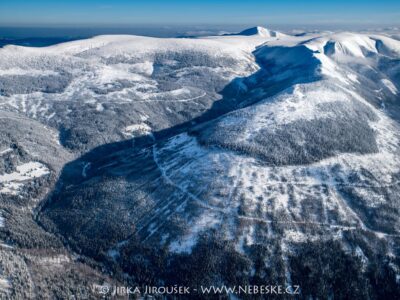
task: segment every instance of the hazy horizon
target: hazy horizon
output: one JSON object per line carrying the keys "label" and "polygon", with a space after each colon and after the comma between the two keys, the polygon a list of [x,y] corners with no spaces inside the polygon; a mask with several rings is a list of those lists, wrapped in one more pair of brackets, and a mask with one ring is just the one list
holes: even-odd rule
{"label": "hazy horizon", "polygon": [[3,0],[0,4],[0,26],[18,27],[23,26],[39,26],[50,27],[59,26],[63,27],[70,26],[90,27],[139,26],[146,24],[150,26],[176,25],[183,26],[199,24],[211,26],[225,24],[238,25],[251,24],[264,25],[268,24],[281,25],[293,25],[297,24],[312,25],[330,25],[334,24],[341,25],[367,26],[376,24],[385,25],[394,25],[400,23],[400,1],[382,0],[321,1],[311,0],[304,3],[293,0],[286,0],[271,2],[256,0],[243,1],[235,0],[216,0],[191,1],[173,0],[168,2],[160,0],[141,1],[129,0],[117,0],[113,1],[105,0],[83,0],[57,1],[43,0],[33,1],[11,0]]}
{"label": "hazy horizon", "polygon": [[173,25],[158,25],[154,24],[122,25],[107,26],[99,24],[90,26],[86,25],[79,25],[39,26],[0,26],[0,39],[50,38],[71,38],[71,39],[92,37],[96,35],[111,34],[128,34],[158,37],[182,37],[212,35],[216,35],[231,32],[238,32],[247,28],[258,26],[262,26],[274,30],[290,33],[301,31],[307,32],[328,30],[335,31],[345,30],[362,31],[378,31],[393,30],[399,27],[395,25],[369,24],[369,25],[339,24],[286,24],[250,23],[248,24],[220,24],[216,25],[209,24],[189,25],[191,24]]}
{"label": "hazy horizon", "polygon": [[390,27],[400,26],[400,2],[391,0],[375,1],[377,0],[323,1],[310,0],[305,3],[293,0],[286,0],[271,2],[256,0],[243,1],[235,0],[217,0],[191,1],[173,0],[168,2],[159,0],[140,1],[130,0],[81,0],[60,1],[40,0],[36,1],[8,0],[1,0],[0,5],[0,38],[5,39],[32,38],[82,38],[105,34],[129,34],[164,37],[215,35],[221,32],[235,32],[254,26],[262,26],[275,30],[289,32],[295,29],[307,31],[314,30],[374,30]]}

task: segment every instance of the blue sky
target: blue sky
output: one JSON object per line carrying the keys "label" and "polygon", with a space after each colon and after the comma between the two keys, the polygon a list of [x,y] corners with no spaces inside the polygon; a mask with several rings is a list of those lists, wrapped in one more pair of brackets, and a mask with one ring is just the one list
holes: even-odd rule
{"label": "blue sky", "polygon": [[0,26],[27,25],[104,25],[108,26],[145,24],[149,25],[198,24],[258,24],[262,25],[275,24],[371,24],[396,25],[400,23],[400,0],[383,0],[379,1],[371,0],[335,0],[304,1],[286,0],[272,1],[251,0],[245,1],[229,0],[205,0],[199,1],[163,0],[96,0],[65,0],[0,0]]}

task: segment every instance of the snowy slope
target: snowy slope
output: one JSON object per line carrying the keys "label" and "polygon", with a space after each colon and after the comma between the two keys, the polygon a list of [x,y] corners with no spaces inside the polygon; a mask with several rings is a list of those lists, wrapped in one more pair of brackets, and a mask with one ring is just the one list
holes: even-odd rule
{"label": "snowy slope", "polygon": [[[400,41],[379,34],[341,33],[324,32],[292,36],[255,26],[238,34],[187,39],[163,39],[132,36],[101,36],[86,40],[70,42],[40,49],[7,46],[0,50],[1,106],[60,129],[61,144],[85,155],[65,165],[57,190],[39,215],[43,225],[66,236],[73,249],[98,260],[113,261],[113,270],[134,276],[135,266],[156,256],[161,265],[171,267],[173,259],[193,259],[202,264],[201,254],[212,244],[218,261],[228,256],[237,263],[229,273],[217,268],[207,273],[216,281],[228,274],[241,274],[248,279],[255,274],[270,274],[262,268],[282,269],[279,279],[289,283],[296,267],[290,259],[301,249],[326,241],[334,242],[346,253],[354,253],[366,264],[380,256],[392,259],[399,254],[400,134],[399,125]],[[9,175],[16,180],[23,174],[17,170]],[[152,276],[164,281],[166,275],[155,272]],[[131,138],[133,144],[120,142]],[[12,181],[3,175],[3,183]],[[163,257],[158,257],[159,249],[163,249]]]}
{"label": "snowy slope", "polygon": [[[302,240],[306,231],[316,239],[320,234],[318,227],[327,235],[340,239],[343,231],[358,231],[362,234],[374,234],[377,238],[397,236],[400,228],[398,220],[398,200],[400,164],[399,151],[399,124],[381,107],[396,107],[398,58],[399,42],[383,36],[341,33],[295,37],[282,35],[277,39],[257,28],[235,36],[209,37],[193,40],[165,40],[166,49],[180,43],[186,47],[216,47],[247,59],[249,52],[242,44],[253,47],[254,60],[259,65],[241,81],[241,88],[236,96],[244,108],[191,128],[189,132],[155,144],[134,154],[129,149],[125,155],[98,158],[95,151],[88,177],[106,174],[128,189],[141,183],[144,178],[129,175],[138,173],[155,182],[147,182],[148,187],[138,190],[148,196],[135,198],[134,203],[144,208],[141,218],[131,220],[138,228],[138,233],[145,242],[166,244],[174,252],[190,252],[200,235],[213,229],[223,232],[224,238],[235,241],[237,249],[263,242],[277,227],[284,231],[288,244]],[[121,43],[112,42],[92,51],[102,57],[119,47],[131,50],[130,37],[113,38]],[[145,45],[146,53],[161,40],[155,39]],[[62,45],[52,48],[62,51],[72,48]],[[129,125],[125,130],[138,127],[143,125]],[[171,226],[178,226],[178,230],[170,231]],[[76,191],[86,188],[86,184],[78,187]],[[175,218],[180,219],[183,223],[175,224]],[[104,36],[94,40],[100,43]],[[124,157],[133,157],[127,162]],[[75,197],[68,191],[68,197]],[[375,217],[368,217],[374,211]],[[168,197],[163,194],[168,189]]]}
{"label": "snowy slope", "polygon": [[[195,39],[167,39],[122,35],[100,36],[85,40],[74,41],[48,47],[40,48],[9,46],[0,49],[0,105],[14,111],[55,127],[63,126],[65,132],[63,144],[70,148],[85,150],[104,143],[125,139],[124,127],[139,123],[143,115],[150,116],[146,125],[154,131],[161,130],[192,119],[209,109],[220,97],[219,92],[230,82],[236,78],[247,76],[258,69],[251,52],[259,45],[275,37],[257,36],[208,37]],[[75,135],[85,135],[88,139],[84,145]],[[106,125],[111,119],[115,122],[112,126]],[[114,118],[115,113],[121,117]]]}

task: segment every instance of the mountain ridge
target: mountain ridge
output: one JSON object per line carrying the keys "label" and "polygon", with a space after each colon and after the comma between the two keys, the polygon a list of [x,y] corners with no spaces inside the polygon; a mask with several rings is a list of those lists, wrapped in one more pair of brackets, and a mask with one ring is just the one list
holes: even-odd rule
{"label": "mountain ridge", "polygon": [[[97,263],[116,279],[134,284],[158,283],[194,285],[223,283],[234,284],[272,281],[298,284],[308,287],[302,296],[322,297],[317,290],[326,288],[339,298],[350,295],[361,298],[384,279],[371,274],[380,267],[391,285],[399,275],[399,245],[400,138],[398,106],[399,70],[398,56],[399,42],[383,36],[351,33],[329,33],[300,36],[274,35],[255,27],[236,35],[205,37],[193,39],[157,39],[133,36],[105,36],[38,49],[0,49],[0,81],[2,106],[60,131],[60,147],[73,153],[75,158],[64,165],[53,191],[38,213],[36,220],[48,232],[60,237],[74,252]],[[344,261],[353,274],[340,273],[340,284],[323,270],[324,266],[343,268]],[[304,276],[307,264],[312,262],[316,274]],[[359,289],[347,290],[344,284],[350,282]],[[60,84],[48,86],[49,80],[57,80]],[[181,272],[188,275],[184,278],[177,278]],[[398,292],[393,285],[392,295]]]}

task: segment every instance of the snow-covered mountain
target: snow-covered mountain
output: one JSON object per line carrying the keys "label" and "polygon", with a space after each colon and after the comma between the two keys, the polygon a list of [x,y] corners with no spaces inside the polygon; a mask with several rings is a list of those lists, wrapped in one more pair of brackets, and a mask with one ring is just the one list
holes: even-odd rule
{"label": "snow-covered mountain", "polygon": [[[2,94],[1,100],[8,108],[24,114],[51,126],[60,128],[62,133],[61,144],[73,149],[88,150],[98,145],[126,138],[124,134],[128,126],[145,124],[155,131],[171,127],[196,117],[210,108],[216,99],[220,97],[219,91],[236,78],[246,76],[257,70],[257,66],[250,52],[266,39],[260,36],[250,37],[240,43],[235,43],[240,39],[163,39],[134,36],[100,36],[91,39],[66,43],[44,48],[28,48],[13,46],[7,46],[0,50],[0,90]],[[95,118],[98,126],[90,126]],[[115,123],[109,126],[112,119]]]}
{"label": "snow-covered mountain", "polygon": [[[56,184],[51,180],[47,187],[53,191],[43,204],[36,219],[43,229],[59,237],[75,252],[94,261],[118,280],[137,284],[160,283],[192,285],[279,282],[302,285],[302,297],[345,296],[378,298],[398,293],[400,220],[400,132],[399,127],[400,41],[379,34],[341,33],[317,33],[292,36],[255,26],[238,34],[187,39],[164,39],[133,36],[103,36],[41,48],[7,46],[0,50],[0,97],[1,113],[13,114],[60,133],[56,154],[63,150],[71,156],[62,171],[50,161],[28,158],[21,159],[0,173],[0,192],[3,197],[22,197],[24,189],[22,182],[51,174],[61,176]],[[2,140],[0,155],[10,155],[9,138]],[[25,152],[29,152],[19,135],[13,139]],[[5,135],[13,137],[14,132],[10,128]],[[345,288],[350,281],[353,288]]]}
{"label": "snow-covered mountain", "polygon": [[284,37],[288,36],[280,32],[271,30],[268,29],[260,26],[258,26],[244,30],[237,34],[240,35],[248,36],[257,35],[266,38],[271,38],[275,37],[277,38]]}

